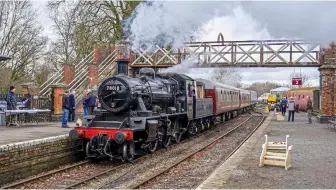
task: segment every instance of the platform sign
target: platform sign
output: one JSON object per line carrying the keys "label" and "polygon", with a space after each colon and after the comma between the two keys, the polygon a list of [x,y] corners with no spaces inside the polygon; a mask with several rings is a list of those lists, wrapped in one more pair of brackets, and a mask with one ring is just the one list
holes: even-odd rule
{"label": "platform sign", "polygon": [[292,78],[292,85],[302,85],[302,78]]}

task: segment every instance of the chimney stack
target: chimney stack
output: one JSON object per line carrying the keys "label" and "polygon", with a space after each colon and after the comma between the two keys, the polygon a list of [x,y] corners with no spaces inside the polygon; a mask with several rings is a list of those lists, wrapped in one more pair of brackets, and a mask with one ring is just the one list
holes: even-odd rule
{"label": "chimney stack", "polygon": [[116,46],[117,54],[117,59],[116,59],[118,70],[117,69],[117,74],[123,74],[127,76],[128,76],[128,66],[130,58],[130,43],[125,41],[119,41]]}

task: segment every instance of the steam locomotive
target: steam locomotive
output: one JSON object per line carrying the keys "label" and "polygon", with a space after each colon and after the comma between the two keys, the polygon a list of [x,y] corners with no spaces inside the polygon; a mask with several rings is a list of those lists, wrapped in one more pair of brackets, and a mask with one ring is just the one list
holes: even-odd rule
{"label": "steam locomotive", "polygon": [[142,68],[139,72],[139,77],[132,78],[123,74],[119,74],[109,78],[102,82],[98,89],[98,98],[102,108],[93,115],[85,116],[82,127],[77,127],[69,132],[70,139],[75,140],[81,138],[83,141],[83,150],[89,158],[95,159],[103,157],[108,157],[112,159],[120,159],[125,162],[133,160],[135,155],[142,150],[151,153],[157,150],[159,146],[168,147],[173,141],[180,142],[183,136],[191,136],[208,129],[213,125],[236,116],[249,109],[257,102],[257,93],[204,79],[194,79],[184,74],[170,73],[155,73],[154,69],[146,68]]}

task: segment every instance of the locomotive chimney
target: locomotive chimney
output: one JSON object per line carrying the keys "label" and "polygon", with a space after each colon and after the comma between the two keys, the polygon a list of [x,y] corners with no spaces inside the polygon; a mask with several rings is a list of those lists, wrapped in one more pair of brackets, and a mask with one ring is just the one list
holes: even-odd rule
{"label": "locomotive chimney", "polygon": [[127,76],[128,76],[128,66],[130,58],[130,46],[129,42],[123,41],[119,41],[116,46],[117,56],[116,62],[117,64],[117,74],[123,74]]}

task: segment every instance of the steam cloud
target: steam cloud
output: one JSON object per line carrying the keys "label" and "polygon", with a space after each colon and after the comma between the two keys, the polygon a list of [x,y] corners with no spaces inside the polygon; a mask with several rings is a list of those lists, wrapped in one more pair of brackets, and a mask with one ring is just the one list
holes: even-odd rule
{"label": "steam cloud", "polygon": [[184,42],[189,41],[189,37],[197,32],[200,28],[200,27],[208,22],[216,16],[224,16],[230,14],[232,11],[234,3],[230,2],[208,2],[204,1],[188,2],[189,1],[181,2],[170,1],[166,2],[160,1],[151,2],[141,3],[136,9],[132,16],[125,22],[125,32],[129,35],[128,40],[132,42],[134,48],[139,48],[144,44],[150,46],[154,44],[162,46],[170,45],[174,48],[182,47]]}
{"label": "steam cloud", "polygon": [[[327,45],[332,41],[336,39],[336,21],[334,23],[336,2],[249,2],[245,2],[192,1],[169,1],[167,2],[159,1],[140,4],[130,18],[126,20],[124,29],[127,35],[128,41],[132,42],[133,48],[139,48],[144,44],[148,47],[156,45],[163,46],[171,45],[174,48],[183,47],[183,42],[189,41],[190,36],[193,36],[195,40],[206,41],[215,41],[219,32],[223,32],[224,40],[294,39],[303,39],[309,41],[313,41]],[[187,72],[195,66],[191,61],[187,61],[173,68],[166,69],[164,72],[170,71]]]}

